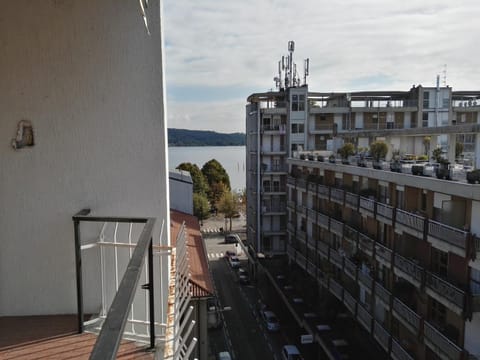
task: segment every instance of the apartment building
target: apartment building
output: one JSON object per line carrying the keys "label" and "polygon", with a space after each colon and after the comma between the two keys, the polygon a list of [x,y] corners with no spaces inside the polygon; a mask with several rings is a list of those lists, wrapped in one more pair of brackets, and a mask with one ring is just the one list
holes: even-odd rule
{"label": "apartment building", "polygon": [[[187,259],[184,228],[177,229],[175,242],[171,241],[164,83],[161,9],[158,1],[128,1],[104,0],[34,1],[1,2],[2,19],[0,23],[1,71],[0,172],[0,358],[19,358],[84,357],[92,353],[92,358],[114,358],[122,336],[134,341],[130,345],[144,344],[141,351],[127,350],[134,358],[182,359],[194,350],[195,342],[187,343],[180,332],[193,326],[182,319],[189,299]],[[149,347],[155,352],[145,353],[143,347]]]}
{"label": "apartment building", "polygon": [[[346,142],[352,142],[358,150],[366,151],[373,141],[384,141],[388,146],[387,161],[396,154],[425,155],[430,158],[436,148],[441,148],[443,155],[449,161],[480,168],[480,91],[455,91],[449,86],[441,86],[438,77],[435,87],[416,85],[404,91],[310,92],[306,83],[308,67],[302,82],[298,77],[292,59],[294,47],[289,44],[289,55],[279,62],[279,75],[275,78],[278,90],[249,95],[246,108],[247,152],[247,231],[250,251],[260,257],[287,254],[291,264],[316,280],[319,291],[336,297],[393,359],[466,359],[480,354],[480,341],[477,334],[480,329],[479,303],[480,275],[478,229],[480,189],[463,181],[452,181],[327,162],[328,155],[334,153]],[[463,143],[463,157],[456,153],[456,142]]]}

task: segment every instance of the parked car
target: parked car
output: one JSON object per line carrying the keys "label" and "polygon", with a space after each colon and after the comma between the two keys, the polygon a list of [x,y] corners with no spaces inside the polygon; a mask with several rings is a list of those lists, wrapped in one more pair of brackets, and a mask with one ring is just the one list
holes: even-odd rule
{"label": "parked car", "polygon": [[220,352],[217,357],[218,360],[231,360],[232,358],[229,352],[227,351],[223,351],[225,352]]}
{"label": "parked car", "polygon": [[233,256],[236,256],[237,255],[235,251],[227,250],[225,253],[225,258],[229,258]]}
{"label": "parked car", "polygon": [[217,299],[215,298],[211,298],[207,300],[207,328],[212,329],[220,328],[222,325],[222,319],[220,315],[219,308],[219,304]]}
{"label": "parked car", "polygon": [[466,173],[466,178],[469,184],[475,184],[480,183],[480,169],[475,169],[477,170],[473,170]]}
{"label": "parked car", "polygon": [[283,346],[281,354],[282,354],[282,359],[285,360],[303,360],[303,358],[300,353],[298,349],[295,345],[286,345],[284,346]]}
{"label": "parked car", "polygon": [[231,234],[226,234],[224,239],[225,241],[225,243],[238,243],[240,240],[240,238],[238,234],[234,233],[229,233]]}
{"label": "parked car", "polygon": [[278,319],[275,314],[271,311],[267,310],[265,310],[261,312],[261,314],[262,318],[268,331],[277,331],[280,329],[280,325]]}
{"label": "parked car", "polygon": [[232,256],[228,258],[229,263],[232,268],[239,268],[240,266],[240,261],[238,257],[236,256]]}

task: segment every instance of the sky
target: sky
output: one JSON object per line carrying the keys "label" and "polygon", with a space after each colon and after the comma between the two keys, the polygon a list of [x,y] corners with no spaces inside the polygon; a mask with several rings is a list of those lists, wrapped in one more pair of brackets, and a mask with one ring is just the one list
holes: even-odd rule
{"label": "sky", "polygon": [[277,75],[278,60],[288,53],[288,41],[295,41],[294,61],[302,75],[304,59],[310,58],[310,74],[307,80],[310,91],[322,92],[370,90],[409,90],[412,85],[434,86],[437,75],[455,90],[480,90],[480,73],[477,65],[480,59],[480,1],[476,0],[328,0],[305,0],[301,1],[267,0],[163,0],[163,8],[168,128],[211,130],[224,133],[245,132],[245,111],[246,99],[250,94],[275,89],[273,78]]}

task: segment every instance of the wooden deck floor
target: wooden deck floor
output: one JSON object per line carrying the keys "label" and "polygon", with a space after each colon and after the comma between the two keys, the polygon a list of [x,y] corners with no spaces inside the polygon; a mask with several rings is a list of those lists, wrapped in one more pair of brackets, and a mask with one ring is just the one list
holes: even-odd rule
{"label": "wooden deck floor", "polygon": [[[97,336],[88,333],[76,334],[76,315],[58,315],[56,316],[0,317],[0,360],[15,359],[24,359],[28,360],[39,359],[88,359],[95,343]],[[117,357],[122,360],[137,359],[154,359],[154,354],[145,351],[146,346],[139,346],[131,341],[122,341]]]}

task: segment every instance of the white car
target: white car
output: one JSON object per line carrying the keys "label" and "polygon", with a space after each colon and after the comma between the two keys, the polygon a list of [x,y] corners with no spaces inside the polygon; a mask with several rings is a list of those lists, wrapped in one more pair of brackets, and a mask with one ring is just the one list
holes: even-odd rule
{"label": "white car", "polygon": [[298,349],[295,345],[284,345],[282,349],[282,359],[285,360],[303,360],[303,358],[300,353]]}
{"label": "white car", "polygon": [[280,325],[278,319],[275,314],[271,311],[267,310],[261,311],[261,315],[268,331],[277,331],[280,329]]}
{"label": "white car", "polygon": [[227,351],[223,351],[225,352],[220,352],[217,357],[218,359],[219,360],[230,360],[232,359],[230,353]]}
{"label": "white car", "polygon": [[240,266],[240,262],[239,258],[235,256],[232,256],[228,258],[229,263],[232,268],[239,268]]}

